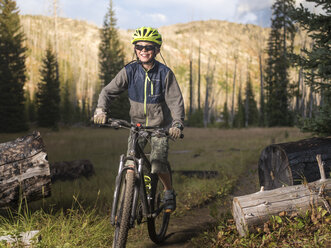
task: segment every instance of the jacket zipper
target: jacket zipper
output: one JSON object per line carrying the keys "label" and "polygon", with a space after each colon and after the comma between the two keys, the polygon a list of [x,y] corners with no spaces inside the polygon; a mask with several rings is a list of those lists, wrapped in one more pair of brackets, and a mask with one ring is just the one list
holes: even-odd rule
{"label": "jacket zipper", "polygon": [[148,71],[145,71],[145,77],[144,94],[144,113],[146,117],[146,126],[148,126],[148,122],[147,107],[147,91],[148,81],[150,81],[151,83],[151,95],[153,95],[153,85],[150,79],[148,75]]}

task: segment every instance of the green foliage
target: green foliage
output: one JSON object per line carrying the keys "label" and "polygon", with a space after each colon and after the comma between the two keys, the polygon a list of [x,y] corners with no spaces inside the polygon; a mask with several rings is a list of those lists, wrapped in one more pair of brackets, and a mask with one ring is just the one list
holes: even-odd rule
{"label": "green foliage", "polygon": [[[115,13],[113,7],[112,0],[110,0],[110,5],[108,11],[105,16],[103,26],[100,32],[101,41],[99,47],[99,60],[100,70],[99,77],[101,81],[102,87],[108,84],[124,66],[124,56],[120,42],[118,32],[116,28],[116,22]],[[127,93],[122,93],[117,98],[112,101],[110,114],[115,118],[130,120],[129,113],[130,105]]]}
{"label": "green foliage", "polygon": [[27,119],[31,122],[35,122],[37,118],[36,108],[35,97],[31,97],[30,92],[27,88],[25,96],[26,101],[25,103],[26,107]]}
{"label": "green foliage", "polygon": [[257,107],[257,104],[254,97],[254,93],[252,88],[252,84],[250,75],[248,75],[248,79],[245,91],[245,98],[244,102],[245,106],[245,126],[256,126],[258,123],[259,119],[259,115]]}
{"label": "green foliage", "polygon": [[220,127],[228,128],[230,127],[229,122],[230,124],[230,116],[227,103],[226,101],[224,104],[223,110],[221,115],[222,117],[222,124],[221,122]]}
{"label": "green foliage", "polygon": [[311,118],[306,120],[302,120],[301,126],[304,131],[310,131],[320,135],[331,135],[331,80],[331,53],[330,49],[331,35],[330,31],[331,25],[331,5],[330,1],[322,0],[306,0],[309,2],[315,3],[316,6],[320,6],[325,12],[316,14],[301,6],[291,12],[291,16],[302,28],[306,30],[313,41],[313,45],[311,50],[304,49],[304,55],[298,55],[292,54],[294,58],[294,63],[300,65],[305,71],[305,82],[315,91],[321,94],[322,100],[317,113]]}
{"label": "green foliage", "polygon": [[70,100],[70,94],[69,83],[70,82],[66,81],[63,88],[62,92],[63,92],[61,99],[62,104],[61,105],[61,118],[63,123],[67,125],[71,123],[72,123],[73,119],[72,118],[73,106]]}
{"label": "green foliage", "polygon": [[17,6],[15,1],[9,0],[0,0],[0,132],[13,132],[22,131],[27,129],[27,124],[24,101],[24,91],[23,89],[26,79],[25,71],[26,72],[25,62],[26,58],[26,49],[23,43],[25,41],[25,37],[21,27]]}
{"label": "green foliage", "polygon": [[[288,11],[293,8],[294,2],[293,0],[278,0],[272,5],[273,13],[270,36],[268,42],[268,58],[265,72],[266,74],[265,80],[266,100],[266,121],[268,126],[287,126],[292,124],[290,120],[289,105],[290,97],[288,93],[289,85],[288,73],[289,69],[289,58],[288,53],[293,50],[293,46],[295,31],[292,21],[289,17]],[[290,45],[286,44],[290,41]]]}
{"label": "green foliage", "polygon": [[57,128],[57,124],[60,119],[60,90],[59,88],[60,84],[58,74],[58,66],[56,58],[54,54],[50,45],[47,48],[42,67],[40,71],[41,75],[41,80],[38,84],[37,100],[38,112],[38,122],[39,126]]}
{"label": "green foliage", "polygon": [[325,95],[324,99],[325,101],[323,105],[319,107],[319,111],[318,112],[315,116],[314,118],[306,119],[301,119],[301,122],[299,126],[300,126],[302,131],[307,132],[311,132],[318,135],[323,136],[330,136],[331,134],[331,91]]}
{"label": "green foliage", "polygon": [[100,72],[99,77],[103,86],[107,85],[116,75],[124,65],[124,57],[121,45],[120,44],[118,32],[116,28],[116,22],[115,13],[113,9],[112,0],[110,0],[110,5],[104,19],[103,27],[100,31],[100,35],[101,41],[99,47],[99,56]]}
{"label": "green foliage", "polygon": [[245,126],[245,110],[244,105],[242,100],[241,91],[241,86],[239,89],[237,105],[236,113],[235,114],[233,123],[233,127],[241,128]]}
{"label": "green foliage", "polygon": [[188,118],[187,122],[187,126],[194,127],[203,127],[203,113],[202,109],[198,110],[193,111],[193,112]]}
{"label": "green foliage", "polygon": [[329,247],[331,227],[330,225],[331,217],[324,208],[319,207],[311,212],[307,212],[300,215],[296,214],[288,215],[283,211],[279,216],[272,216],[268,222],[264,223],[264,227],[257,227],[255,231],[244,237],[239,237],[234,221],[229,215],[223,217],[223,218],[215,231],[211,232],[207,232],[194,240],[193,243],[199,247],[202,243],[206,247],[250,247],[254,248],[261,247],[293,247],[297,248],[306,247]]}

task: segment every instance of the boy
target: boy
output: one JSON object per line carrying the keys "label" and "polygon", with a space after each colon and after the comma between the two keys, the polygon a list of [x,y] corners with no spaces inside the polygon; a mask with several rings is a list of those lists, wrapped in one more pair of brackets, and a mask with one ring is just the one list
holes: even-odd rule
{"label": "boy", "polygon": [[[184,110],[184,105],[181,92],[173,72],[165,65],[155,59],[156,55],[160,53],[160,49],[162,44],[162,36],[156,29],[149,27],[140,27],[134,32],[131,43],[134,45],[134,50],[137,60],[130,63],[123,68],[108,85],[103,88],[99,96],[98,104],[94,114],[94,122],[98,124],[105,124],[107,117],[107,107],[113,98],[117,96],[125,90],[128,90],[130,105],[130,117],[133,124],[139,123],[145,126],[168,128],[170,136],[174,139],[179,138],[183,130]],[[167,159],[168,155],[168,137],[149,137],[151,145],[151,154],[150,158],[152,166],[152,173],[157,173],[164,186],[165,194],[164,193],[165,210],[174,211],[176,207],[176,200],[174,191],[171,180],[169,163]],[[146,145],[146,140],[138,141],[142,148]],[[129,148],[130,146],[130,136],[129,138]]]}

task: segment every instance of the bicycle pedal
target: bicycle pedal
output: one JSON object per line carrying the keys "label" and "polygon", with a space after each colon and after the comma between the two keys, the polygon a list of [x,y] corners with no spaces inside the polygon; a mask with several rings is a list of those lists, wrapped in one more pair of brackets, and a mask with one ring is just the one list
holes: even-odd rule
{"label": "bicycle pedal", "polygon": [[170,209],[166,209],[165,212],[167,213],[169,213],[174,212]]}

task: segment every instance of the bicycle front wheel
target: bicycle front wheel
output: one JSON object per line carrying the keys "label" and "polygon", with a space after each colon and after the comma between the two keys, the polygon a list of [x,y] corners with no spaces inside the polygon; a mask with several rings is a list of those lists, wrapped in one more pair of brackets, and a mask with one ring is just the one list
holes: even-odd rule
{"label": "bicycle front wheel", "polygon": [[156,217],[151,218],[147,218],[148,230],[149,235],[151,240],[155,243],[157,244],[162,243],[165,239],[166,233],[168,226],[170,218],[170,213],[166,213],[163,209],[160,209],[163,203],[162,201],[163,197],[163,187],[162,183],[158,180],[158,176],[154,174],[152,174],[151,179],[152,179],[151,183],[150,204],[151,212],[153,213],[157,213]]}
{"label": "bicycle front wheel", "polygon": [[133,200],[134,186],[134,181],[135,179],[134,172],[130,170],[127,170],[126,173],[123,173],[122,185],[120,186],[119,199],[115,219],[115,231],[113,241],[113,248],[120,248],[125,247],[130,226],[130,218]]}

